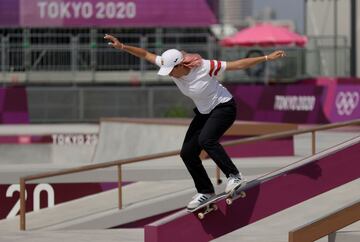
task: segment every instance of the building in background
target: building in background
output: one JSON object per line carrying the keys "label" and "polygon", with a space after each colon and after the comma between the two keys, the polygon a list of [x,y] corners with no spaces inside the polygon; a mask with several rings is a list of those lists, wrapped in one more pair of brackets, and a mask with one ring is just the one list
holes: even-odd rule
{"label": "building in background", "polygon": [[220,1],[219,8],[220,13],[219,16],[219,22],[223,24],[228,24],[236,26],[242,26],[246,23],[245,21],[247,18],[252,16],[253,12],[253,0],[227,0],[223,1]]}
{"label": "building in background", "polygon": [[[321,70],[319,74],[329,76],[350,76],[351,65],[354,64],[351,60],[351,25],[352,27],[351,18],[352,3],[357,1],[345,0],[328,0],[324,1],[314,0],[305,0],[306,7],[305,30],[305,34],[311,37],[310,47],[317,48],[322,48],[322,51],[318,52],[318,56],[310,56],[307,58],[308,68],[317,68],[317,65]],[[358,14],[356,17],[357,28],[356,45],[360,46],[360,17]],[[357,76],[359,76],[360,70],[360,52],[357,48],[356,57],[356,63]],[[360,12],[360,4],[357,4],[356,12]]]}
{"label": "building in background", "polygon": [[269,6],[262,9],[255,14],[255,18],[259,20],[265,21],[269,21],[277,19],[277,14],[275,10],[271,7]]}
{"label": "building in background", "polygon": [[212,31],[219,40],[223,38],[235,34],[239,30],[260,23],[265,22],[270,23],[276,25],[284,26],[288,27],[291,31],[295,31],[295,24],[294,20],[290,19],[278,19],[276,10],[270,6],[267,6],[255,12],[254,9],[254,0],[227,0],[225,1],[219,1],[219,5],[218,7],[219,11],[218,15],[219,23],[218,25],[212,25],[211,28]]}
{"label": "building in background", "polygon": [[[172,48],[198,53],[206,59],[232,60],[246,57],[250,50],[258,47],[245,47],[223,48],[217,43],[232,30],[233,34],[240,29],[265,21],[295,29],[294,19],[277,19],[284,12],[276,8],[272,9],[262,5],[263,9],[254,16],[254,8],[256,1],[248,0],[138,0],[126,1],[125,12],[117,12],[114,3],[125,4],[124,0],[67,0],[75,6],[82,6],[80,13],[77,8],[61,8],[61,1],[45,0],[0,0],[0,83],[4,85],[23,84],[27,86],[30,118],[30,122],[68,122],[93,121],[103,116],[139,116],[143,117],[166,116],[187,112],[192,114],[191,105],[184,105],[186,99],[180,99],[171,80],[157,75],[157,67],[123,52],[113,50],[103,39],[105,33],[114,34],[125,43],[145,48],[158,55],[167,49]],[[293,83],[308,77],[325,76],[350,76],[350,0],[337,0],[337,11],[333,9],[334,1],[323,0],[313,1],[304,1],[307,7],[307,32],[310,42],[306,48],[296,48],[286,45],[287,58],[273,63],[268,74],[268,79],[273,83]],[[263,72],[257,76],[249,75],[244,69],[236,72],[226,73],[222,76],[224,81],[230,83],[266,83]],[[272,47],[261,51],[269,53],[278,47]],[[272,7],[271,1],[260,0]],[[289,4],[293,12],[298,10]],[[65,116],[63,110],[71,110]],[[334,26],[335,19],[341,20]],[[136,103],[137,109],[131,108]]]}

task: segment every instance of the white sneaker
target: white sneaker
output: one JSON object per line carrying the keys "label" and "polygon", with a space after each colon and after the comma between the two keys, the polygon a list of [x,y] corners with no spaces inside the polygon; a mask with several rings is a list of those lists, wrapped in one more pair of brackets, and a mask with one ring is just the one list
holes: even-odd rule
{"label": "white sneaker", "polygon": [[239,173],[238,175],[229,174],[231,175],[229,176],[225,190],[226,193],[230,193],[239,187],[246,183],[246,179]]}
{"label": "white sneaker", "polygon": [[193,201],[192,199],[187,206],[187,209],[194,209],[199,206],[205,203],[215,195],[216,194],[203,194],[199,193],[192,197]]}

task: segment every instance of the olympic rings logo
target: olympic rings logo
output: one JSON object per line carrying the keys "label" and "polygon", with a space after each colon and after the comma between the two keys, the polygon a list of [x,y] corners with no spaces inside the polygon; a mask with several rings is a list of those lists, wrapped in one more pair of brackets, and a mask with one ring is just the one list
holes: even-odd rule
{"label": "olympic rings logo", "polygon": [[335,102],[337,110],[338,115],[342,116],[344,115],[350,116],[353,112],[357,107],[359,103],[359,93],[357,92],[339,92],[337,96],[336,95],[336,100]]}

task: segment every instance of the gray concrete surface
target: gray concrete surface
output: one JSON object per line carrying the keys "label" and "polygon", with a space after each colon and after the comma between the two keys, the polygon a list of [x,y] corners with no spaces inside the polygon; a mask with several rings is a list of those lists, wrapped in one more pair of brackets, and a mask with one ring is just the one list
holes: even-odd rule
{"label": "gray concrete surface", "polygon": [[0,152],[1,156],[0,161],[0,166],[10,164],[22,165],[45,164],[69,164],[76,163],[83,164],[90,163],[92,159],[95,145],[72,145],[70,146],[66,145],[44,144],[0,144]]}
{"label": "gray concrete surface", "polygon": [[328,240],[329,238],[328,242],[359,242],[360,240],[360,221],[358,221],[330,235],[329,234]]}
{"label": "gray concrete surface", "polygon": [[[76,145],[38,144],[16,145],[0,144],[0,165],[23,164],[27,165],[38,164],[70,164],[77,163],[82,164],[94,161],[98,162],[115,160],[125,158],[179,149],[186,131],[187,127],[183,126],[166,125],[162,126],[156,125],[149,125],[103,122],[99,129],[99,125],[76,125],[72,124],[68,125],[6,125],[0,126],[0,135],[40,135],[63,134],[83,134],[96,133],[100,132],[98,143],[97,145]],[[317,132],[317,151],[360,134],[359,130],[357,131],[327,131]],[[298,156],[304,156],[310,154],[311,150],[310,134],[304,134],[295,136],[295,154]]]}
{"label": "gray concrete surface", "polygon": [[0,125],[0,136],[23,136],[26,138],[30,136],[44,136],[60,135],[77,138],[76,136],[81,135],[84,140],[89,141],[88,143],[82,144],[77,143],[74,138],[70,143],[59,142],[59,136],[51,143],[17,144],[0,144],[0,166],[7,164],[22,164],[26,165],[39,164],[52,164],[57,163],[61,164],[70,163],[88,163],[92,160],[96,146],[94,138],[97,137],[99,130],[99,125],[93,124],[36,124],[31,125]]}
{"label": "gray concrete surface", "polygon": [[[190,182],[190,177],[187,173],[180,159],[176,159],[172,158],[139,163],[124,167],[124,180],[169,180],[184,179]],[[235,163],[246,176],[255,176],[272,171],[302,158],[311,152],[310,134],[301,135],[295,136],[295,157],[263,157],[235,159]],[[118,235],[104,231],[88,230],[97,235],[90,236],[90,232],[82,234],[80,231],[68,231],[65,233],[62,231],[37,231],[22,233],[15,232],[10,234],[10,229],[4,229],[0,234],[0,241],[12,241],[23,238],[26,234],[27,241],[77,241],[111,241]],[[17,183],[19,176],[37,173],[40,171],[55,170],[62,168],[81,165],[80,162],[59,161],[59,163],[37,164],[32,164],[32,155],[36,155],[36,152],[29,155],[29,160],[22,165],[14,164],[0,164],[0,183]],[[241,232],[241,237],[237,234],[232,233],[219,239],[219,241],[239,241],[239,239],[249,239],[243,241],[283,241],[284,237],[284,230],[278,230],[275,225],[283,226],[282,217],[272,217],[269,222],[265,224],[263,228],[255,229],[245,233]],[[74,176],[58,177],[44,180],[47,182],[71,182],[102,181],[114,181],[116,178],[116,170],[112,169],[105,169],[100,171],[83,173]],[[324,149],[337,144],[353,137],[357,136],[360,132],[346,131],[326,131],[317,133],[317,151]],[[90,217],[96,221],[107,221],[101,220],[111,213],[112,208],[104,204],[100,204],[103,209],[97,210],[95,209],[93,214],[89,213],[79,214],[77,218],[69,218],[68,220],[73,221],[77,220],[80,224],[87,224],[81,217]],[[295,226],[304,222],[308,222],[311,217],[303,216],[303,214],[307,214],[307,209],[301,209],[290,211],[283,211],[286,217],[287,212],[292,215],[286,219],[295,221],[288,224]],[[120,241],[143,241],[143,230],[133,230],[129,234],[126,229],[124,233],[125,239]],[[324,212],[322,208],[324,207],[320,202],[309,205],[305,202],[305,208],[315,210],[320,209],[316,214],[320,215]],[[214,166],[212,161],[204,161],[205,165],[210,173],[214,175]],[[129,207],[140,208],[135,206],[147,203],[140,198],[136,203],[131,203]],[[113,203],[115,199],[115,193],[103,200],[109,204]],[[109,145],[113,143],[112,149],[120,146],[110,138],[104,144]],[[124,152],[134,146],[134,141],[129,141]],[[74,209],[82,209],[86,210],[87,205],[75,205]],[[154,131],[147,141],[151,143],[157,133]],[[193,190],[189,189],[190,193],[186,189],[182,191],[189,197]],[[39,227],[48,227],[49,224],[43,223],[39,221]],[[134,191],[140,193],[149,189],[148,188],[144,188]],[[346,202],[339,198],[333,202],[338,203]],[[136,213],[131,212],[129,208],[129,217],[134,217]],[[251,231],[257,235],[256,240],[250,235]],[[55,227],[61,223],[55,222],[52,229],[60,229]],[[29,220],[36,224],[36,220],[30,220],[33,215],[29,214]],[[345,195],[337,195],[342,198],[347,199]],[[65,237],[61,234],[68,234],[73,236]],[[323,199],[322,203],[328,199],[332,200],[330,195],[329,198]],[[359,190],[358,184],[353,191]],[[169,149],[178,149],[178,147],[169,147]],[[154,207],[156,213],[161,212]],[[173,135],[180,140],[180,136]],[[164,194],[166,199],[169,194]],[[71,152],[65,155],[71,156]],[[273,240],[265,240],[270,237]],[[108,154],[111,156],[111,149]],[[123,239],[121,236],[116,239]],[[325,238],[321,241],[328,241]],[[171,143],[168,139],[166,143]],[[106,152],[104,148],[101,152]],[[157,199],[153,197],[153,202]],[[113,218],[117,218],[112,213]],[[71,222],[68,225],[72,227]],[[127,240],[125,236],[129,236]],[[68,152],[63,151],[64,154]]]}
{"label": "gray concrete surface", "polygon": [[[190,179],[188,172],[184,168],[184,164],[178,156],[142,162],[124,166],[124,180],[130,181],[133,180],[157,180]],[[300,159],[311,153],[311,147],[310,134],[301,135],[295,136],[295,150],[296,156],[288,157],[267,157],[239,158],[233,159],[237,166],[244,174],[249,176],[262,174],[281,167]],[[47,151],[41,150],[33,150],[29,149],[29,154],[20,155],[24,152],[20,150],[16,153],[12,153],[13,157],[22,156],[22,159],[27,159],[25,164],[0,164],[0,183],[17,183],[19,177],[46,171],[53,171],[61,169],[83,165],[83,163],[77,162],[70,162],[65,158],[63,162],[36,164],[38,160],[34,160],[30,157],[35,157],[38,155],[45,155]],[[87,182],[92,181],[96,182],[109,181],[116,181],[116,172],[113,168],[81,173],[73,175],[63,176],[42,180],[45,182]],[[318,132],[317,137],[317,150],[318,152],[326,148],[359,135],[359,132],[348,132],[327,131],[325,132]],[[204,164],[210,175],[215,174],[215,167],[213,161],[207,160]],[[74,156],[71,152],[62,151],[63,156]]]}
{"label": "gray concrete surface", "polygon": [[[350,204],[360,199],[360,194],[355,192],[360,190],[360,177],[359,179],[341,186],[328,192],[321,194],[298,205],[294,206],[251,224],[231,233],[214,240],[212,241],[221,242],[232,242],[236,241],[249,242],[288,242],[288,232],[296,228],[308,223],[343,207],[347,204]],[[327,237],[318,241],[324,242],[328,240]]]}
{"label": "gray concrete surface", "polygon": [[347,232],[360,231],[360,221],[356,222],[338,231],[341,232]]}
{"label": "gray concrete surface", "polygon": [[360,240],[360,230],[358,231],[340,232],[334,233],[333,235],[329,236],[329,238],[328,242],[359,242]]}
{"label": "gray concrete surface", "polygon": [[[174,180],[191,179],[191,178],[179,156],[170,158],[147,161],[123,166],[123,181],[147,181]],[[0,184],[11,184],[19,182],[19,177],[49,171],[56,171],[60,169],[75,167],[85,165],[78,163],[66,163],[62,164],[30,164],[26,165],[22,164],[9,164],[0,166]],[[299,156],[293,156],[291,157],[265,157],[249,158],[233,159],[236,165],[243,174],[247,176],[254,176],[269,172],[273,170],[278,169],[302,158]],[[109,182],[117,180],[117,176],[116,167],[108,168],[62,176],[55,177],[38,180],[35,182],[41,182],[50,183],[57,182],[61,183],[84,182]],[[204,165],[211,177],[215,176],[215,163],[211,160],[205,160]]]}
{"label": "gray concrete surface", "polygon": [[[115,209],[110,210],[100,213],[88,215],[71,221],[56,225],[47,227],[46,230],[70,229],[70,230],[77,229],[96,229],[113,227],[117,225],[121,225],[138,220],[182,208],[184,208],[191,198],[196,192],[192,183],[188,181],[176,181],[178,182],[170,181],[169,183],[176,187],[176,191],[174,192],[175,189],[166,193],[163,190],[161,194],[155,189],[151,188],[151,192],[157,193],[159,195],[149,199],[130,204],[121,210]],[[224,189],[224,185],[215,186],[216,192],[222,192]],[[184,189],[180,190],[179,187],[181,185],[175,183],[180,183],[184,184]]]}
{"label": "gray concrete surface", "polygon": [[0,242],[17,242],[21,241],[32,242],[87,242],[91,241],[122,242],[140,242],[144,241],[144,234],[143,229],[115,229],[113,230],[89,230],[85,232],[83,230],[79,231],[39,231],[6,233],[0,233]]}
{"label": "gray concrete surface", "polygon": [[186,133],[187,127],[183,125],[165,125],[143,124],[116,122],[101,122],[99,142],[95,152],[93,162],[101,162],[127,158],[176,150],[180,149]]}
{"label": "gray concrete surface", "polygon": [[2,124],[0,127],[0,135],[5,136],[28,135],[40,135],[63,134],[74,134],[99,133],[99,125],[95,124],[22,124],[10,125]]}
{"label": "gray concrete surface", "polygon": [[[316,132],[316,151],[318,152],[327,148],[338,144],[360,135],[360,129],[355,129],[353,130],[331,130]],[[311,133],[307,134],[296,135],[294,141],[295,155],[300,156],[306,156],[311,154]]]}
{"label": "gray concrete surface", "polygon": [[[163,125],[143,124],[116,122],[101,122],[99,142],[95,152],[94,161],[99,162],[151,154],[180,149],[182,144],[183,139],[187,130],[187,126],[177,125]],[[354,130],[331,130],[316,132],[317,152],[325,148],[332,146],[356,136],[360,134],[360,129]],[[295,136],[294,143],[295,155],[300,156],[305,156],[311,154],[311,133]]]}
{"label": "gray concrete surface", "polygon": [[[194,194],[193,183],[189,180],[182,180],[180,181],[144,182],[133,183],[123,187],[123,203],[124,211],[118,211],[118,191],[116,189],[85,197],[57,205],[51,208],[41,209],[40,211],[27,213],[28,229],[31,230],[45,229],[51,226],[55,228],[77,228],[100,229],[107,228],[134,221],[161,213],[171,211],[183,207],[190,196]],[[19,217],[8,219],[0,221],[0,232],[17,231],[19,227]],[[147,207],[158,203],[163,205],[156,208],[145,212]],[[131,208],[136,205],[136,209]],[[164,195],[165,199],[161,199]]]}

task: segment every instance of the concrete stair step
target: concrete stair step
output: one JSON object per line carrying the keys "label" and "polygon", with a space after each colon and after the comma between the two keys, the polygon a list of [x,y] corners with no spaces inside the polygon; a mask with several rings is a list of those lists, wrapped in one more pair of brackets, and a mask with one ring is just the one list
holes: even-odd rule
{"label": "concrete stair step", "polygon": [[30,242],[64,242],[62,241],[71,242],[83,242],[96,241],[117,242],[121,241],[132,242],[144,242],[144,234],[143,229],[111,229],[109,230],[69,230],[65,232],[63,231],[36,231],[14,232],[4,232],[0,233],[0,241],[13,242],[23,241]]}
{"label": "concrete stair step", "polygon": [[[43,209],[39,211],[27,213],[27,228],[31,230],[43,229],[47,227],[57,225],[77,219],[100,213],[107,212],[118,208],[118,193],[116,188],[108,191],[93,195],[57,205],[55,207]],[[183,181],[144,182],[139,182],[123,187],[123,203],[124,208],[133,204],[156,198],[188,189],[194,188],[191,180],[185,180]],[[0,232],[17,231],[19,228],[19,217],[2,220],[0,222]],[[116,223],[111,226],[120,225]],[[103,228],[100,224],[99,228]]]}

